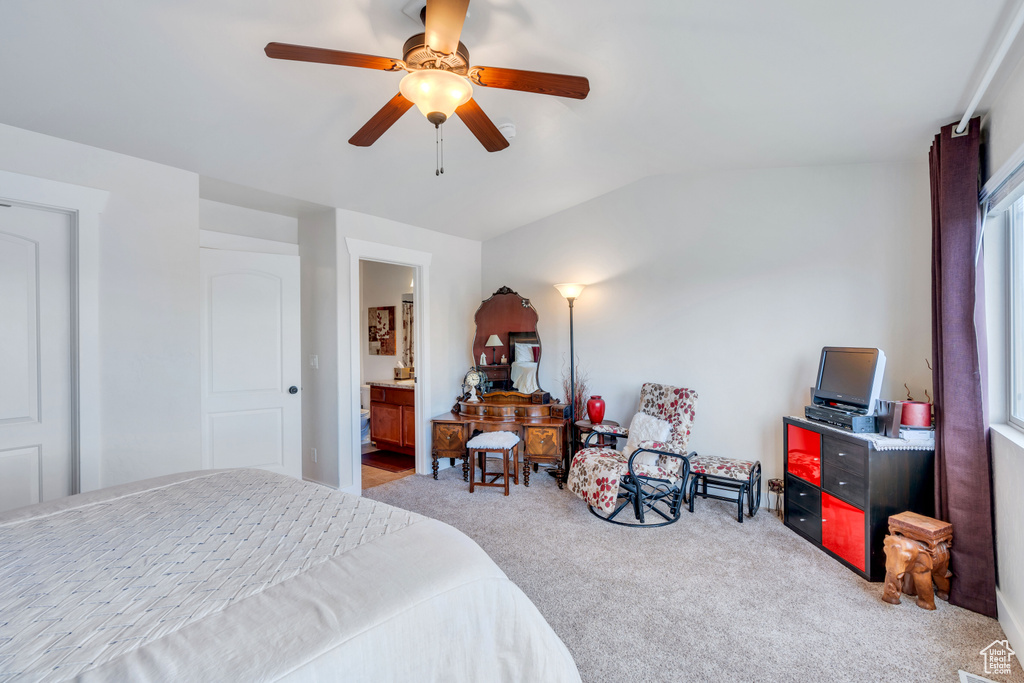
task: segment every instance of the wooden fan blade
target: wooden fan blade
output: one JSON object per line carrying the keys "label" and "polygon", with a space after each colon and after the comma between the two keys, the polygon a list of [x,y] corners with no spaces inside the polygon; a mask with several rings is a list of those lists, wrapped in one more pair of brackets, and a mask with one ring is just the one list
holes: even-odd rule
{"label": "wooden fan blade", "polygon": [[399,119],[414,104],[399,93],[386,104],[361,128],[350,138],[349,143],[353,145],[367,147],[371,145]]}
{"label": "wooden fan blade", "polygon": [[282,43],[272,42],[265,47],[265,52],[268,57],[280,59],[357,67],[390,71],[402,70],[406,67],[401,60],[364,54]]}
{"label": "wooden fan blade", "polygon": [[426,4],[425,27],[425,42],[433,50],[446,54],[454,54],[458,48],[459,40],[469,4],[469,0],[427,0]]}
{"label": "wooden fan blade", "polygon": [[585,99],[589,93],[590,88],[588,79],[584,77],[492,67],[475,66],[470,69],[468,76],[474,83],[484,86],[578,99]]}
{"label": "wooden fan blade", "polygon": [[485,148],[489,152],[497,152],[510,146],[508,141],[474,100],[472,98],[456,109],[456,113]]}

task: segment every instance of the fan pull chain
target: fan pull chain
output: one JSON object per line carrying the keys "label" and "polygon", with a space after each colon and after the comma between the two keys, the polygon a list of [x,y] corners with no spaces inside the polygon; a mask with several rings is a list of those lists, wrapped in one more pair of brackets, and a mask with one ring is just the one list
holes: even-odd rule
{"label": "fan pull chain", "polygon": [[443,132],[440,124],[435,125],[436,134],[435,175],[438,176],[444,173],[443,160]]}

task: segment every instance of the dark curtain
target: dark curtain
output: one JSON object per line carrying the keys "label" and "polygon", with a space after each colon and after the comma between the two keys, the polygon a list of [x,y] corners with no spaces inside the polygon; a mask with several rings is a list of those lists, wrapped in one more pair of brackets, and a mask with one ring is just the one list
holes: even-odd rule
{"label": "dark curtain", "polygon": [[988,438],[985,319],[984,315],[983,264],[979,247],[981,232],[981,214],[979,205],[980,119],[974,118],[963,136],[953,136],[955,124],[943,127],[929,152],[932,206],[932,281],[933,373],[936,426],[935,477],[936,517],[954,524],[950,568],[953,573],[950,603],[996,618],[994,538],[992,502],[991,462]]}

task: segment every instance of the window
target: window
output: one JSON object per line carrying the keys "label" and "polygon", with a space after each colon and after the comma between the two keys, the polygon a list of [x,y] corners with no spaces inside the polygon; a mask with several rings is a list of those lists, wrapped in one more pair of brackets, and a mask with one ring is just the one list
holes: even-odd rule
{"label": "window", "polygon": [[1009,359],[1009,421],[1019,428],[1024,430],[1024,196],[1013,203],[1009,211],[1009,249],[1010,253],[1009,274]]}

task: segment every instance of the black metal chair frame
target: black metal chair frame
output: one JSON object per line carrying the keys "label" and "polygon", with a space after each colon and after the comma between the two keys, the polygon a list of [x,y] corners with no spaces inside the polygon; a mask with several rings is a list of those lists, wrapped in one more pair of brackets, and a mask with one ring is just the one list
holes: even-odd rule
{"label": "black metal chair frame", "polygon": [[[605,516],[596,511],[593,506],[588,504],[589,511],[603,521],[623,526],[642,528],[663,527],[678,521],[684,502],[690,470],[689,457],[695,455],[694,451],[685,456],[676,453],[644,448],[639,448],[629,456],[627,464],[627,473],[620,476],[620,486],[617,498],[624,499],[613,512]],[[633,468],[633,461],[637,455],[647,452],[682,460],[682,470],[681,477],[675,481],[636,474]],[[613,519],[630,504],[637,522],[626,522]],[[589,447],[591,439],[599,435],[616,437],[616,439],[625,437],[605,433],[591,432],[584,441],[583,448]],[[652,511],[665,520],[655,523],[646,523],[646,514]]]}
{"label": "black metal chair frame", "polygon": [[[761,495],[761,464],[756,460],[751,468],[747,481],[733,479],[705,473],[692,472],[688,488],[689,512],[694,512],[694,499],[697,494],[706,499],[709,498],[737,503],[737,521],[743,523],[743,503],[745,494],[747,499],[749,515],[753,517],[760,507]],[[727,496],[708,493],[708,483],[714,487],[737,491],[736,497]],[[699,483],[701,492],[696,491]]]}

